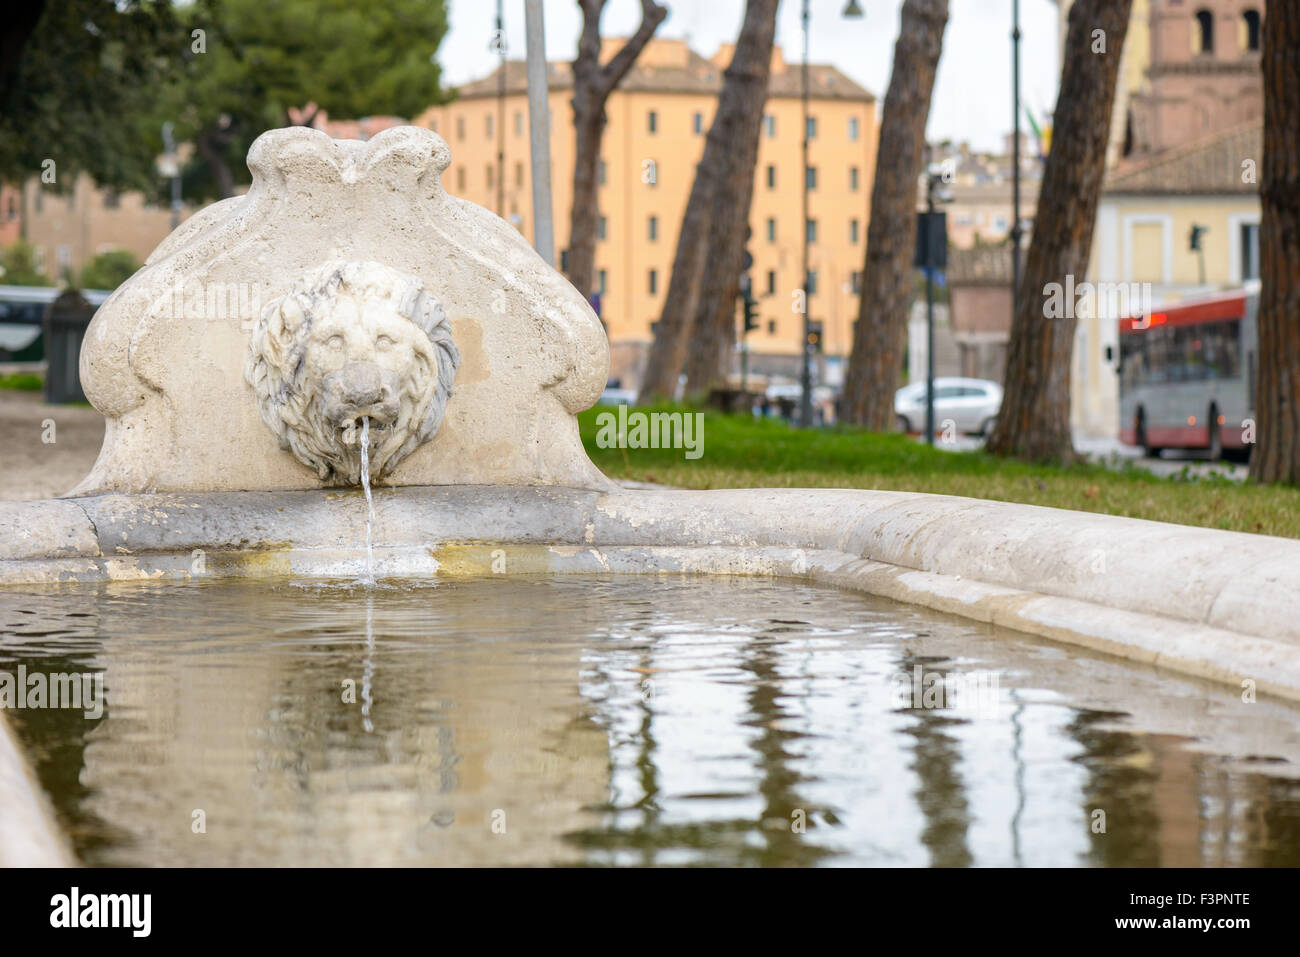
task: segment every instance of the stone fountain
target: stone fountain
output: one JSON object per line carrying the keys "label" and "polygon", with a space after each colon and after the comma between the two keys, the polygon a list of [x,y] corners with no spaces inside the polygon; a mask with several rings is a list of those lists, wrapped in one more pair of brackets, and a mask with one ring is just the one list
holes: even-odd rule
{"label": "stone fountain", "polygon": [[[606,381],[609,351],[599,321],[581,296],[506,223],[487,210],[446,194],[440,181],[451,154],[436,133],[410,127],[387,130],[367,142],[337,141],[311,129],[272,130],[257,140],[247,158],[254,182],[247,195],[213,204],[180,226],[99,310],[85,340],[80,369],[86,395],[108,419],[104,447],[92,471],[68,498],[0,505],[0,583],[209,576],[357,576],[373,530],[374,569],[380,575],[421,577],[568,572],[755,574],[806,578],[920,605],[1294,699],[1300,698],[1300,542],[1006,503],[890,491],[780,490],[706,492],[622,489],[593,467],[580,442],[575,414],[596,401]],[[376,486],[374,516],[357,489],[365,463]]]}

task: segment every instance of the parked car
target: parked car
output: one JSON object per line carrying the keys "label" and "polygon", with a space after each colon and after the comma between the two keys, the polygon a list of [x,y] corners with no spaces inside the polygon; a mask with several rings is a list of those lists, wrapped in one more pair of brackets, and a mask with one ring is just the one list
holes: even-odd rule
{"label": "parked car", "polygon": [[639,394],[635,390],[623,389],[616,385],[607,385],[597,404],[611,406],[626,405],[631,406],[635,405]]}
{"label": "parked car", "polygon": [[[934,423],[936,431],[942,430],[945,420],[951,420],[958,432],[985,435],[992,431],[1003,395],[1002,387],[993,381],[956,377],[939,377],[934,380]],[[926,383],[922,381],[907,385],[896,392],[894,405],[898,427],[905,432],[924,432],[926,412]]]}

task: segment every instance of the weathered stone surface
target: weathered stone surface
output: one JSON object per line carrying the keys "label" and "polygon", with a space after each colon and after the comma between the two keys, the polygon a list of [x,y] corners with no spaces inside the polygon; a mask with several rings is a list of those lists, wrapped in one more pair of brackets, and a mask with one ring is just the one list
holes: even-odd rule
{"label": "weathered stone surface", "polygon": [[98,546],[94,528],[84,511],[72,502],[53,500],[40,500],[27,502],[0,502],[0,561],[98,555]]}
{"label": "weathered stone surface", "polygon": [[[412,577],[575,572],[753,574],[803,577],[913,603],[1223,681],[1254,680],[1260,690],[1300,700],[1300,542],[1037,507],[914,493],[845,490],[601,491],[558,487],[463,486],[379,490],[376,495],[375,560],[377,574]],[[335,490],[92,496],[68,502],[9,503],[0,514],[10,527],[43,528],[50,544],[75,539],[79,558],[29,542],[0,555],[0,583],[186,576],[357,576],[362,569],[366,504],[359,490]]]}
{"label": "weathered stone surface", "polygon": [[[406,449],[380,481],[394,486],[465,484],[611,486],[585,456],[573,415],[597,399],[608,376],[608,346],[598,320],[579,292],[541,260],[517,231],[486,209],[445,194],[440,181],[451,154],[438,134],[411,126],[387,130],[368,141],[337,141],[304,127],[269,131],[255,142],[247,158],[254,178],[248,195],[222,201],[193,216],[158,247],[144,267],[99,309],[82,349],[81,380],[91,403],[108,417],[104,447],[93,469],[74,493],[307,489],[354,477],[343,459],[324,470],[302,463],[263,422],[257,390],[244,379],[255,333],[295,286],[302,292],[331,263],[395,270],[413,279],[443,309],[460,359],[443,419],[430,440]],[[416,439],[425,423],[415,407],[441,383],[433,375],[409,403]],[[417,377],[410,366],[393,370],[399,383]],[[361,359],[371,361],[371,348],[362,343]],[[412,344],[397,335],[398,348]]]}
{"label": "weathered stone surface", "polygon": [[22,755],[20,747],[10,732],[4,714],[0,711],[0,868],[21,867],[71,867],[77,864],[66,841],[55,822],[52,810],[34,775]]}

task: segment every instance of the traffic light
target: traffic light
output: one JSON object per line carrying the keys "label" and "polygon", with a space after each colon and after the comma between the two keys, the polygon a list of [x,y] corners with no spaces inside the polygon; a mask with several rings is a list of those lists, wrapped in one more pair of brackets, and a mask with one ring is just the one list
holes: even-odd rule
{"label": "traffic light", "polygon": [[747,334],[758,329],[760,325],[758,317],[758,304],[749,290],[745,289],[743,295],[744,334]]}
{"label": "traffic light", "polygon": [[1208,227],[1197,225],[1192,225],[1189,238],[1189,251],[1202,251],[1202,246],[1201,236],[1207,231]]}
{"label": "traffic light", "polygon": [[819,353],[823,350],[823,322],[811,320],[808,322],[807,345],[810,352]]}

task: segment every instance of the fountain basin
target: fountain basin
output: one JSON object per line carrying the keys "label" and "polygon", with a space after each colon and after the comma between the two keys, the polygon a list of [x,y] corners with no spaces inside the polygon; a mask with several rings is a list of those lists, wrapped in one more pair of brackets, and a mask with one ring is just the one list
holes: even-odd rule
{"label": "fountain basin", "polygon": [[103,687],[94,710],[19,708],[7,715],[81,862],[90,866],[719,865],[1296,865],[1300,858],[1300,746],[1300,707],[1281,701],[1243,702],[1236,690],[908,605],[816,584],[752,576],[491,575],[359,585],[298,579],[81,583],[18,587],[0,610],[0,674],[85,670]]}
{"label": "fountain basin", "polygon": [[[918,493],[779,489],[719,491],[589,490],[553,487],[458,486],[376,489],[375,560],[378,577],[451,578],[484,574],[681,572],[793,577],[882,596],[1232,684],[1300,701],[1300,542],[1070,511]],[[363,570],[366,506],[361,490],[104,495],[44,502],[0,504],[0,584],[142,578],[356,577]]]}

